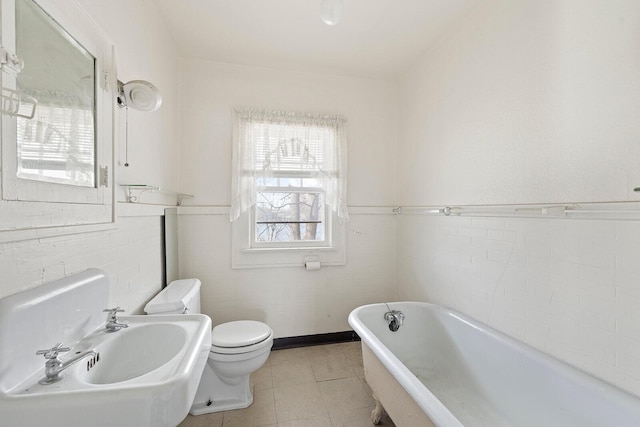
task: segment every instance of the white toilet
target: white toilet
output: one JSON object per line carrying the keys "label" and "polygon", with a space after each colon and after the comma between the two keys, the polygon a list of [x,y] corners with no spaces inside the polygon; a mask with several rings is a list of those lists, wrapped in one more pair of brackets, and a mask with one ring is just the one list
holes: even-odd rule
{"label": "white toilet", "polygon": [[[212,329],[212,345],[207,364],[203,372],[190,412],[193,415],[236,409],[245,408],[253,403],[253,395],[250,382],[250,374],[260,368],[267,361],[273,342],[273,332],[269,326],[258,321],[242,320],[219,324]],[[200,313],[200,280],[196,279],[174,280],[145,306],[145,313],[153,315],[184,313]]]}

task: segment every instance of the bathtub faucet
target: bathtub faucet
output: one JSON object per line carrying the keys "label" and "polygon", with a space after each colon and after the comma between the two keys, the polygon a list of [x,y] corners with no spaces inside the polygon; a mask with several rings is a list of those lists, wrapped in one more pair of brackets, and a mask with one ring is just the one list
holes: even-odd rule
{"label": "bathtub faucet", "polygon": [[[384,319],[388,322],[389,330],[395,332],[402,326],[404,319],[404,315],[401,311],[395,310],[391,310],[384,314]],[[387,306],[389,309],[388,305]]]}

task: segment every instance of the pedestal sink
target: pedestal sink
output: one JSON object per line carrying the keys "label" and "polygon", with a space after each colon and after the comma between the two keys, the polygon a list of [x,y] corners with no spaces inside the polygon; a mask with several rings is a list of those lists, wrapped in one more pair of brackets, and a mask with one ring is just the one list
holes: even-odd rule
{"label": "pedestal sink", "polygon": [[[0,424],[4,427],[23,427],[49,425],[86,426],[176,427],[188,413],[210,350],[211,320],[205,315],[137,316],[121,316],[119,320],[129,326],[114,332],[108,332],[104,326],[105,320],[102,310],[107,304],[108,283],[104,271],[92,270],[0,300]],[[65,369],[65,378],[52,384],[41,384],[44,374],[44,358],[35,355],[37,350],[50,347],[58,341],[71,349],[59,357],[63,361],[92,349],[94,356],[79,361]]]}

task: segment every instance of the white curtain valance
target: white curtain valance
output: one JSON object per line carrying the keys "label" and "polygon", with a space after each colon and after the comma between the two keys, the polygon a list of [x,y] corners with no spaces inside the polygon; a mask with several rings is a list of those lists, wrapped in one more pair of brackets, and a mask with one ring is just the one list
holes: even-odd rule
{"label": "white curtain valance", "polygon": [[346,199],[347,149],[346,144],[346,119],[337,115],[326,115],[251,108],[237,108],[234,115],[233,150],[232,202],[230,216],[232,222],[256,203],[257,182],[261,179],[288,172],[303,172],[318,179],[325,193],[325,202],[337,215],[340,221],[348,221],[348,213]]}

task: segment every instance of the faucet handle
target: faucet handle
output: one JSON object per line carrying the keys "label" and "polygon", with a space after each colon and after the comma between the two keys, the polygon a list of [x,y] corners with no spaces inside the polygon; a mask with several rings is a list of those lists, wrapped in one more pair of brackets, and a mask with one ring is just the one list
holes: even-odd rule
{"label": "faucet handle", "polygon": [[119,307],[117,307],[110,309],[105,309],[102,311],[109,313],[107,317],[106,324],[105,326],[108,332],[114,332],[118,331],[123,328],[127,328],[129,325],[125,323],[118,322],[117,313],[120,312],[124,312],[124,310]]}
{"label": "faucet handle", "polygon": [[36,353],[36,355],[44,355],[45,359],[53,359],[57,358],[58,354],[61,353],[70,351],[70,347],[61,347],[64,345],[61,343],[57,343],[55,346],[49,349],[39,350]]}
{"label": "faucet handle", "polygon": [[104,309],[103,312],[109,313],[108,316],[110,318],[115,318],[117,313],[126,311],[123,308],[122,310],[119,306],[117,307]]}

